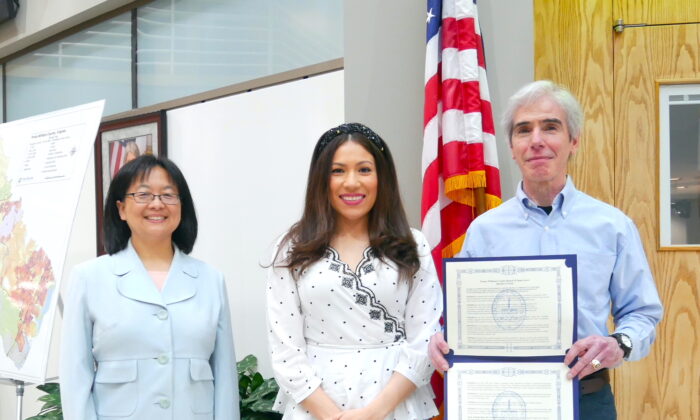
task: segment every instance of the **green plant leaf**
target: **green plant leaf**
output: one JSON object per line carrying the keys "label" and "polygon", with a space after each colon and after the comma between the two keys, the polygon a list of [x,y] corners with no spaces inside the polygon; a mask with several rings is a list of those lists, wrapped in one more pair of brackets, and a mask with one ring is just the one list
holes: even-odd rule
{"label": "green plant leaf", "polygon": [[239,377],[239,396],[243,397],[247,397],[249,393],[249,386],[252,380],[250,377],[246,376],[241,376],[243,377]]}
{"label": "green plant leaf", "polygon": [[264,399],[260,400],[258,400],[250,405],[250,409],[257,412],[268,412],[272,413],[275,412],[273,409],[274,400]]}
{"label": "green plant leaf", "polygon": [[58,394],[60,390],[60,385],[57,383],[46,383],[42,385],[38,385],[36,388],[48,394]]}
{"label": "green plant leaf", "polygon": [[58,395],[47,394],[38,398],[39,401],[42,401],[48,403],[46,404],[60,405],[61,399],[60,401],[60,396]]}
{"label": "green plant leaf", "polygon": [[267,413],[250,412],[246,413],[241,413],[241,420],[278,420],[282,418],[281,414],[277,413]]}
{"label": "green plant leaf", "polygon": [[252,354],[247,356],[243,359],[237,363],[237,371],[240,376],[243,373],[248,373],[246,374],[251,375],[257,372],[257,358]]}
{"label": "green plant leaf", "polygon": [[273,400],[279,390],[279,386],[274,378],[269,378],[264,381],[262,385],[255,390],[264,395],[271,393],[273,394]]}
{"label": "green plant leaf", "polygon": [[267,399],[271,401],[271,403],[274,402],[275,397],[279,389],[279,388],[273,377],[266,380],[265,381],[253,391],[252,391],[248,397],[240,401],[247,403],[252,403],[258,400]]}
{"label": "green plant leaf", "polygon": [[60,405],[58,405],[54,403],[46,403],[41,407],[42,412],[45,412],[50,411],[55,409],[59,409],[61,408]]}
{"label": "green plant leaf", "polygon": [[60,385],[57,383],[47,383],[42,385],[38,385],[36,388],[47,394],[38,398],[39,401],[43,401],[44,403],[38,415],[26,419],[29,420],[63,420],[61,401],[60,396]]}
{"label": "green plant leaf", "polygon": [[257,372],[253,375],[252,380],[250,386],[252,391],[253,390],[254,390],[264,383],[264,379],[260,373]]}

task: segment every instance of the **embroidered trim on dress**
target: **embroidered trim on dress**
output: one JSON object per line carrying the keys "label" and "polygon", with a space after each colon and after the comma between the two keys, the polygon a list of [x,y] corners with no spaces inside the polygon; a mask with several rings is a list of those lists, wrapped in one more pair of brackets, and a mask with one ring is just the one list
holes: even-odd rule
{"label": "embroidered trim on dress", "polygon": [[392,316],[383,304],[378,303],[375,295],[371,288],[367,287],[362,283],[361,276],[375,271],[371,261],[376,256],[374,251],[370,246],[363,251],[363,256],[354,273],[351,269],[345,262],[341,261],[338,252],[333,248],[328,246],[327,257],[331,262],[329,268],[333,271],[338,272],[341,267],[343,276],[341,282],[342,286],[355,290],[361,293],[356,296],[356,303],[365,306],[369,303],[369,315],[371,320],[384,320],[384,332],[394,334],[394,342],[406,338],[405,331],[396,317]]}

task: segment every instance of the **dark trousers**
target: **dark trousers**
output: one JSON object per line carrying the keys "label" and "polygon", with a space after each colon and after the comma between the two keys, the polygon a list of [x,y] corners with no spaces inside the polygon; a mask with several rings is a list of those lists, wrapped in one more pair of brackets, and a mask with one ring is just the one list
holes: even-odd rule
{"label": "dark trousers", "polygon": [[617,418],[614,397],[610,385],[606,384],[603,388],[596,392],[584,395],[580,393],[579,400],[579,420],[616,420]]}

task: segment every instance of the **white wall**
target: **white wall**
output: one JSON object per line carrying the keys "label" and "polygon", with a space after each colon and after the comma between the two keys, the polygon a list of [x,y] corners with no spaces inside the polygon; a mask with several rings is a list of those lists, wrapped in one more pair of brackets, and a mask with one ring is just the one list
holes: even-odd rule
{"label": "white wall", "polygon": [[168,154],[179,166],[187,178],[197,210],[200,230],[192,255],[212,264],[226,275],[237,360],[251,353],[258,357],[261,371],[266,378],[272,374],[268,355],[265,314],[265,293],[266,271],[261,265],[269,265],[272,245],[300,217],[304,199],[308,167],[315,143],[322,133],[343,121],[343,70],[174,110],[168,112]]}
{"label": "white wall", "polygon": [[426,2],[415,0],[345,0],[344,5],[344,45],[346,120],[364,123],[376,131],[388,144],[396,163],[403,203],[411,226],[420,227],[421,174],[420,161],[422,148]]}
{"label": "white wall", "polygon": [[485,50],[488,78],[496,128],[503,199],[514,197],[517,184],[521,179],[519,169],[512,159],[508,145],[507,134],[503,132],[500,122],[503,111],[509,97],[522,86],[534,80],[534,14],[532,1],[519,0],[482,0],[478,2],[481,27]]}
{"label": "white wall", "polygon": [[134,0],[20,0],[20,7],[17,15],[13,20],[0,24],[0,58],[8,55],[67,29],[124,5],[136,1]]}

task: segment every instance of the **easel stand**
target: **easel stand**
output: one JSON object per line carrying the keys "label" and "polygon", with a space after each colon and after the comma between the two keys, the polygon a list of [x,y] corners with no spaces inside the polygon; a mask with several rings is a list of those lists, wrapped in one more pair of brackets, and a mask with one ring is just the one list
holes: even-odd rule
{"label": "easel stand", "polygon": [[22,420],[22,412],[23,402],[24,390],[25,382],[17,380],[13,380],[14,384],[15,382],[17,401],[17,406],[16,413],[17,411],[16,420]]}
{"label": "easel stand", "polygon": [[16,420],[22,420],[23,396],[24,398],[25,385],[28,385],[24,381],[13,379],[4,379],[0,378],[0,383],[5,383],[9,385],[13,385],[15,388],[17,400],[16,415]]}

